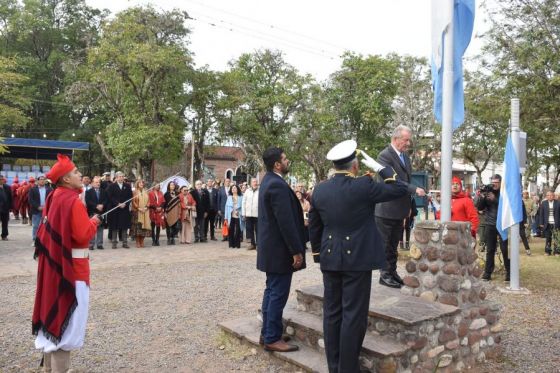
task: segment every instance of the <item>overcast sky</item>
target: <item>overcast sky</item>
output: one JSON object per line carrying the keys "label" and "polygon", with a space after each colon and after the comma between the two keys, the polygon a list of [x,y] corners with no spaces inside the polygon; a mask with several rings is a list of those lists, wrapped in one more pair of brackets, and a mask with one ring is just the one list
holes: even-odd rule
{"label": "overcast sky", "polygon": [[[196,66],[207,65],[216,70],[225,70],[229,61],[238,57],[241,53],[253,51],[260,48],[274,48],[284,52],[286,61],[302,72],[311,74],[321,81],[340,67],[340,56],[345,49],[364,54],[386,54],[392,52],[411,55],[429,57],[431,52],[430,29],[431,0],[322,0],[281,0],[174,0],[158,1],[136,0],[87,0],[88,5],[100,8],[106,8],[115,13],[132,6],[152,4],[156,9],[178,8],[187,12],[192,19],[189,25],[192,31],[190,46],[195,55]],[[478,8],[473,39],[465,56],[472,56],[480,50],[481,41],[475,36],[485,28],[484,14]]]}

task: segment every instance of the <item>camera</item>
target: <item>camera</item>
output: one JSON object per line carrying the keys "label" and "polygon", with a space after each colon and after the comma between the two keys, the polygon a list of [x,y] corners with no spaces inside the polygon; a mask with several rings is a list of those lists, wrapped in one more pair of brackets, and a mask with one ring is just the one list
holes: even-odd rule
{"label": "camera", "polygon": [[487,193],[492,192],[494,191],[493,186],[492,184],[485,184],[487,185],[482,185],[479,189],[480,193],[486,194]]}

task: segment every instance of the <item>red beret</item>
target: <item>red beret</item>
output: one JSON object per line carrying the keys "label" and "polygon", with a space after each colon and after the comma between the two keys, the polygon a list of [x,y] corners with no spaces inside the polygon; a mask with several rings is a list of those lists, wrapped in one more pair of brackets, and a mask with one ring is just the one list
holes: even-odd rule
{"label": "red beret", "polygon": [[58,160],[47,174],[46,177],[52,181],[52,183],[57,183],[60,177],[61,177],[72,171],[75,167],[74,163],[70,159],[67,155],[59,154],[57,156]]}

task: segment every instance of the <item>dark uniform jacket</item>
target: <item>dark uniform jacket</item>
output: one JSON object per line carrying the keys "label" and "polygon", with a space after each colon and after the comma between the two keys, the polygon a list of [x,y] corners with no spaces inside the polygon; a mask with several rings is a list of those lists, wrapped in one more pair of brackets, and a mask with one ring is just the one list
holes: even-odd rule
{"label": "dark uniform jacket", "polygon": [[[414,194],[416,190],[416,186],[409,184],[408,187],[408,194],[404,195],[400,198],[392,200],[388,202],[378,203],[375,210],[375,216],[388,219],[401,220],[409,216],[409,214],[411,207],[412,194]],[[404,153],[405,165],[403,165],[397,153],[390,144],[378,155],[378,163],[384,166],[391,166],[397,174],[397,179],[406,183],[410,183],[412,171],[410,159],[406,153]]]}
{"label": "dark uniform jacket", "polygon": [[[37,210],[40,206],[40,194],[38,185],[35,185],[29,190],[28,199],[30,207],[30,211],[32,215],[38,214],[42,214],[42,211]],[[46,201],[46,197],[52,192],[52,188],[49,186],[45,185],[44,187],[46,192],[45,195],[45,203]]]}
{"label": "dark uniform jacket", "polygon": [[295,194],[283,178],[273,172],[266,172],[259,189],[258,206],[258,232],[257,269],[270,273],[286,273],[293,272],[293,255],[303,254],[303,263],[301,269],[305,268],[305,229],[301,205]]}
{"label": "dark uniform jacket", "polygon": [[[87,209],[88,215],[92,216],[96,214],[100,214],[104,212],[107,206],[108,202],[107,193],[104,189],[100,187],[99,190],[99,197],[98,199],[97,194],[94,188],[91,188],[85,192],[85,201]],[[96,207],[100,204],[104,205],[103,206],[103,210],[99,211]]]}
{"label": "dark uniform jacket", "polygon": [[[132,190],[129,184],[125,183],[122,184],[122,189],[120,188],[118,182],[109,184],[107,188],[108,210],[113,208],[119,204],[124,202],[132,198]],[[108,224],[111,229],[129,229],[131,225],[131,220],[130,201],[128,201],[125,207],[116,209],[107,215],[108,220]]]}
{"label": "dark uniform jacket", "polygon": [[309,224],[310,240],[313,253],[320,253],[320,266],[322,271],[368,271],[386,267],[386,257],[384,249],[384,243],[377,229],[374,216],[377,203],[409,198],[408,184],[400,182],[390,184],[378,183],[369,176],[355,177],[347,173],[337,173],[334,177],[317,185],[312,195],[311,209],[309,215]]}

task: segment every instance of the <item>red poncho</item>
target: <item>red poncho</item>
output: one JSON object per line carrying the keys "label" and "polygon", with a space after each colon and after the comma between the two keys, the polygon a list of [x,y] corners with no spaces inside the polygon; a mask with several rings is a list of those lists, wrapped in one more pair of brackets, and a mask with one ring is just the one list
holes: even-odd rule
{"label": "red poncho", "polygon": [[59,343],[73,312],[77,305],[75,290],[75,281],[81,278],[76,274],[72,257],[73,237],[72,226],[76,224],[76,218],[73,213],[73,206],[77,205],[83,209],[83,221],[80,221],[80,226],[84,228],[83,236],[87,236],[86,241],[92,237],[96,228],[96,224],[88,219],[85,209],[82,205],[73,203],[79,198],[80,190],[74,190],[62,187],[58,187],[54,192],[48,195],[43,212],[43,224],[41,224],[37,233],[36,246],[36,255],[38,255],[38,270],[36,294],[32,320],[32,332],[36,335],[41,329],[45,336],[54,343]]}
{"label": "red poncho", "polygon": [[[156,226],[163,227],[165,226],[164,212],[165,201],[163,193],[160,191],[153,190],[149,192],[149,205],[148,203],[149,211],[149,215],[150,219]],[[160,208],[160,211],[157,211],[157,208]]]}

